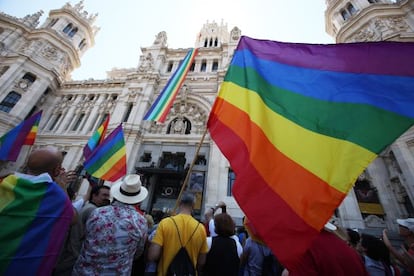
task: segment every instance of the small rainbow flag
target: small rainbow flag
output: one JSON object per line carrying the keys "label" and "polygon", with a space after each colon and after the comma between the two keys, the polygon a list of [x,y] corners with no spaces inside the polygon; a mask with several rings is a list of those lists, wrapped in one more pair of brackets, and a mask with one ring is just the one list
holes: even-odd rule
{"label": "small rainbow flag", "polygon": [[410,57],[414,52],[414,43],[388,42],[319,45],[288,43],[242,37],[239,43],[209,117],[208,126],[211,136],[229,161],[237,177],[232,191],[236,200],[257,231],[258,235],[273,251],[284,266],[294,268],[315,238],[345,197],[363,170],[390,144],[414,124],[414,65]]}
{"label": "small rainbow flag", "polygon": [[83,154],[85,159],[88,159],[89,157],[92,153],[95,148],[104,140],[106,131],[110,120],[110,116],[108,113],[108,115],[100,127],[96,130],[92,136],[88,141],[83,150]]}
{"label": "small rainbow flag", "polygon": [[194,60],[194,59],[197,54],[198,48],[189,50],[183,61],[180,64],[175,72],[169,80],[167,84],[162,91],[154,103],[145,115],[143,120],[148,120],[160,122],[164,122],[173,103],[185,79],[189,69]]}
{"label": "small rainbow flag", "polygon": [[37,134],[38,128],[42,113],[42,111],[38,112],[22,122],[14,128],[5,134],[0,138],[0,160],[16,161],[21,149],[23,145],[33,145]]}
{"label": "small rainbow flag", "polygon": [[123,133],[122,124],[120,124],[113,132],[109,134],[107,138],[99,145],[95,149],[90,156],[84,163],[84,167],[89,174],[97,178],[110,181],[115,181],[127,174],[126,173],[126,151],[124,137]]}
{"label": "small rainbow flag", "polygon": [[0,242],[1,246],[0,253],[0,275],[51,275],[55,266],[65,240],[74,213],[72,205],[64,190],[60,187],[46,173],[38,176],[33,176],[17,173],[7,177],[0,182]]}

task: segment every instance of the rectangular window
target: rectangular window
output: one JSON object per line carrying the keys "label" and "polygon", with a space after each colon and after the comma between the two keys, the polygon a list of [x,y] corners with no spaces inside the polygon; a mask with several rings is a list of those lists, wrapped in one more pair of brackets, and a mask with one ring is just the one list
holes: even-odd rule
{"label": "rectangular window", "polygon": [[80,125],[85,116],[85,115],[83,112],[79,117],[74,125],[73,124],[72,131],[76,131]]}
{"label": "rectangular window", "polygon": [[194,72],[195,67],[195,63],[193,62],[190,67],[189,70],[190,72]]}
{"label": "rectangular window", "polygon": [[206,69],[207,65],[205,60],[203,60],[201,66],[200,72],[206,72]]}
{"label": "rectangular window", "polygon": [[173,66],[173,62],[169,62],[167,69],[167,71],[168,73],[172,71]]}
{"label": "rectangular window", "polygon": [[218,61],[214,61],[212,65],[212,71],[215,72],[218,70]]}
{"label": "rectangular window", "polygon": [[228,170],[228,175],[227,192],[227,196],[232,196],[232,190],[234,182],[236,178],[236,176],[234,172],[230,167]]}
{"label": "rectangular window", "polygon": [[127,122],[131,113],[133,105],[133,103],[129,103],[123,119],[123,122]]}
{"label": "rectangular window", "polygon": [[62,116],[61,112],[60,114],[58,114],[52,124],[50,125],[49,130],[53,130],[61,118]]}

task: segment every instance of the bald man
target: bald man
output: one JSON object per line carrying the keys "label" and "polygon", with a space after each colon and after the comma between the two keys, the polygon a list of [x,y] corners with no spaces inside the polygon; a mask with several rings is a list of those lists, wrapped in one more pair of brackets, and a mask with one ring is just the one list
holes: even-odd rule
{"label": "bald man", "polygon": [[53,179],[59,176],[61,173],[63,157],[62,153],[55,148],[51,147],[47,147],[35,150],[29,155],[27,163],[27,173],[31,175],[38,175],[44,173],[48,173]]}
{"label": "bald man", "polygon": [[53,147],[46,147],[33,151],[29,156],[26,166],[25,173],[15,173],[4,178],[0,183],[0,225],[8,225],[0,230],[0,239],[3,249],[0,253],[0,275],[29,275],[34,274],[51,275],[64,242],[71,223],[73,223],[74,213],[72,205],[64,188],[67,182],[66,174],[61,166],[63,158],[62,153]]}

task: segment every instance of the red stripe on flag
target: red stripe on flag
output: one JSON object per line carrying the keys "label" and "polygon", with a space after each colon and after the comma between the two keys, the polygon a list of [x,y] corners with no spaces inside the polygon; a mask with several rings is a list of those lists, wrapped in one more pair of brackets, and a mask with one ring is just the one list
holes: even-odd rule
{"label": "red stripe on flag", "polygon": [[[226,127],[231,129],[248,147],[246,152],[247,158],[241,162],[250,161],[255,167],[274,192],[279,194],[295,211],[299,215],[310,225],[317,229],[321,229],[333,212],[342,201],[346,195],[333,188],[321,179],[287,157],[271,144],[261,129],[255,124],[251,122],[247,114],[234,106],[217,97],[217,105],[221,105],[219,119]],[[238,153],[233,155],[226,153],[234,147],[234,142],[223,135],[221,140],[214,139],[228,159],[232,163],[241,158]],[[212,135],[223,130],[214,128],[209,130]],[[209,126],[215,124],[210,119]],[[241,171],[246,172],[243,168]]]}
{"label": "red stripe on flag", "polygon": [[225,156],[238,156],[232,159],[232,168],[238,172],[236,176],[236,181],[233,188],[234,195],[238,203],[257,231],[260,237],[272,250],[285,267],[290,267],[297,262],[309,246],[312,241],[317,235],[319,231],[310,226],[292,210],[282,198],[270,188],[267,182],[263,179],[249,160],[249,153],[244,141],[235,133],[214,116],[211,116],[210,121],[214,126],[214,130],[211,134],[215,141],[229,141],[232,145],[231,149],[225,152]]}

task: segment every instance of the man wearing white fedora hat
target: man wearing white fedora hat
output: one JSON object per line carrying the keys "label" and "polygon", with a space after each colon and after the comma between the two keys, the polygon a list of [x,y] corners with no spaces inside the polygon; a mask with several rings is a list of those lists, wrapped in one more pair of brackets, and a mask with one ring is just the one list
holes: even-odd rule
{"label": "man wearing white fedora hat", "polygon": [[73,275],[130,275],[134,256],[138,257],[142,254],[147,236],[147,223],[145,217],[138,213],[134,206],[142,202],[147,197],[148,193],[147,189],[142,186],[139,175],[131,174],[124,177],[124,179],[113,184],[111,188],[111,194],[113,198],[112,204],[108,206],[98,208],[91,213],[86,225],[86,237],[79,257],[74,267]]}

